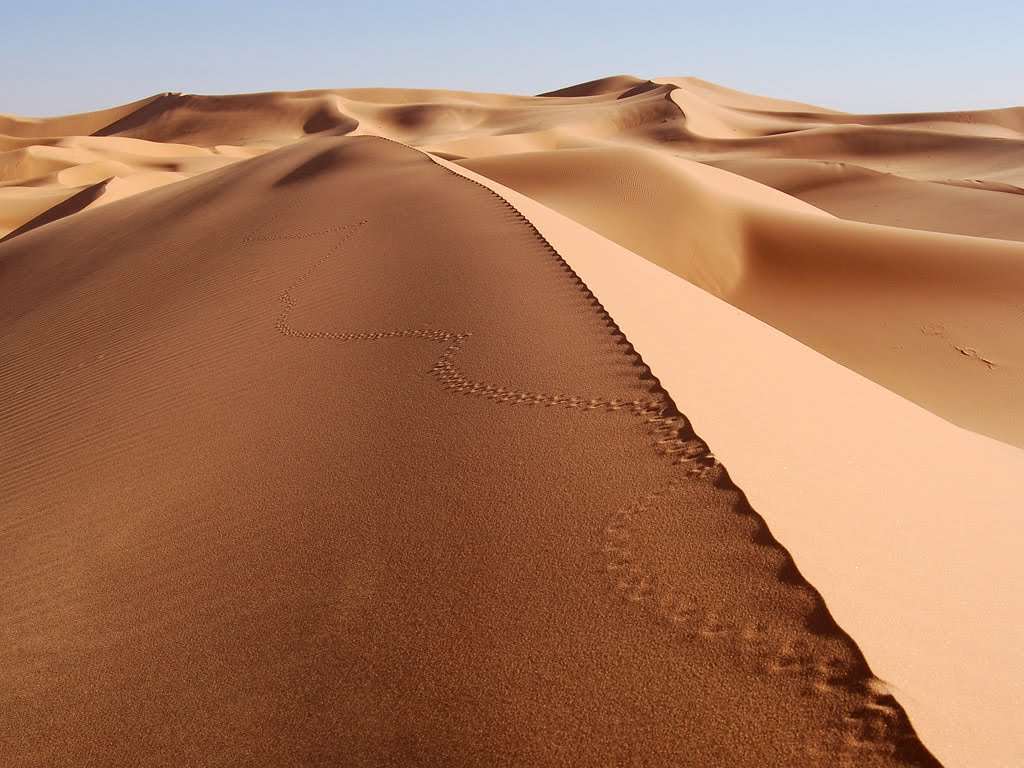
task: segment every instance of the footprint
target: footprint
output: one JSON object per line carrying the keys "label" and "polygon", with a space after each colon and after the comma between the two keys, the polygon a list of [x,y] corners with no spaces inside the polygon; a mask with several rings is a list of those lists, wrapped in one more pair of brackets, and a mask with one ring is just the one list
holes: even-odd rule
{"label": "footprint", "polygon": [[668,591],[659,598],[657,608],[659,617],[667,626],[687,639],[695,639],[698,635],[702,618],[699,604],[692,597]]}
{"label": "footprint", "polygon": [[815,663],[814,650],[809,642],[802,638],[792,638],[784,641],[782,645],[778,648],[769,668],[772,672],[783,673],[788,673],[805,676],[809,675],[809,671]]}

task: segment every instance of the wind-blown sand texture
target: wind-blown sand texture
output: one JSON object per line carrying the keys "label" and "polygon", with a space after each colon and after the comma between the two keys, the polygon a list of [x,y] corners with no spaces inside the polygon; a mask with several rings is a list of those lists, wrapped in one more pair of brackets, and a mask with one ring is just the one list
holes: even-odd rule
{"label": "wind-blown sand texture", "polygon": [[[0,585],[0,753],[10,765],[355,764],[935,765],[1010,765],[1022,757],[1019,594],[974,573],[1019,584],[1021,525],[1011,513],[1022,483],[1021,236],[1021,111],[862,117],[739,93],[693,79],[654,82],[619,76],[536,97],[377,88],[218,97],[167,94],[98,113],[51,119],[0,118],[0,285],[3,291],[0,390]],[[839,434],[844,407],[884,411],[888,427]],[[972,526],[928,526],[925,514],[955,521],[974,502]],[[941,465],[941,447],[955,454],[959,476]],[[758,388],[774,358],[778,384]],[[942,418],[1007,442],[971,435]],[[966,657],[984,651],[991,671]]]}

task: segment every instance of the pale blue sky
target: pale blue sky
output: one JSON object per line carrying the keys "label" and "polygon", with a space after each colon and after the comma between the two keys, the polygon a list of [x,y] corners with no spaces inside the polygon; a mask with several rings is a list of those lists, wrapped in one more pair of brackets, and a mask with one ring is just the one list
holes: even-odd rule
{"label": "pale blue sky", "polygon": [[596,0],[474,4],[400,0],[377,7],[374,2],[261,2],[233,0],[130,5],[122,0],[65,0],[56,4],[1,0],[0,113],[43,115],[102,108],[166,90],[205,93],[357,86],[405,86],[534,93],[610,74],[627,73],[643,76],[694,75],[740,89],[854,111],[908,111],[1024,105],[1024,4],[1021,0],[904,2],[736,2],[711,0],[638,3]]}

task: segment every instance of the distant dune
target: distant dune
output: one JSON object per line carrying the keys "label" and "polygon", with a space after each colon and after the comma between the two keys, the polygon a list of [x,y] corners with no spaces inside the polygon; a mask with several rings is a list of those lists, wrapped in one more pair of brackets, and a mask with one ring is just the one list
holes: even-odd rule
{"label": "distant dune", "polygon": [[637,78],[623,74],[532,96],[384,88],[213,96],[167,93],[99,112],[52,118],[0,117],[0,448],[0,763],[12,765],[920,765],[999,766],[1024,762],[1020,597],[1024,447],[1024,108],[923,114],[858,115],[731,90],[696,78]]}

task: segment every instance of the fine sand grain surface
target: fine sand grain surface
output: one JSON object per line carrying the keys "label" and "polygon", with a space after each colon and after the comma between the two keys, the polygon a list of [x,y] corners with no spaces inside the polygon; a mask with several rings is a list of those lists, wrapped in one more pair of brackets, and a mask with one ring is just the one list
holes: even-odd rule
{"label": "fine sand grain surface", "polygon": [[532,96],[379,88],[213,96],[168,93],[98,112],[55,118],[0,118],[0,765],[915,765],[1014,766],[1024,763],[1020,500],[1024,467],[1024,118],[1022,109],[864,116],[733,91],[698,79],[616,76]]}

